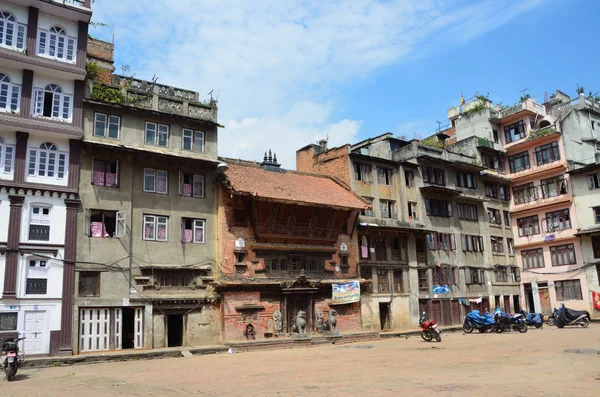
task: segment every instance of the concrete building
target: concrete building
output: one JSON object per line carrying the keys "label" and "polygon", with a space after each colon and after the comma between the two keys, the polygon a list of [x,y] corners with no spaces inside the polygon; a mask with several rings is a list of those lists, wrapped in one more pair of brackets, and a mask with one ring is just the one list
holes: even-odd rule
{"label": "concrete building", "polygon": [[[199,103],[199,93],[161,84],[101,72],[94,75],[86,84],[84,117],[85,121],[81,158],[80,195],[82,204],[76,220],[81,229],[77,236],[77,276],[75,284],[74,345],[76,352],[216,344],[220,342],[218,297],[210,286],[216,261],[216,193],[215,178],[217,174],[217,103]],[[106,62],[100,69],[110,68],[111,55],[95,51],[111,51],[110,45],[95,42],[90,48],[92,60],[102,59]],[[92,80],[97,77],[106,82],[110,74],[110,84]]]}
{"label": "concrete building", "polygon": [[[218,229],[219,271],[214,285],[222,297],[222,316],[223,340],[228,341],[282,337],[298,331],[293,328],[302,311],[308,335],[322,332],[326,321],[337,315],[337,329],[341,334],[361,330],[361,309],[357,296],[365,281],[359,279],[357,270],[358,254],[355,225],[358,212],[368,207],[368,203],[350,191],[348,187],[335,178],[281,169],[269,151],[262,163],[222,158],[230,166],[222,177],[218,192],[219,202]],[[343,285],[347,296],[333,296],[338,285]]]}
{"label": "concrete building", "polygon": [[[320,145],[309,145],[297,151],[297,170],[328,174],[348,182],[353,191],[372,203],[372,209],[361,212],[358,226],[361,276],[372,281],[372,287],[364,293],[361,300],[364,329],[400,328],[414,326],[423,310],[442,325],[462,323],[466,306],[483,309],[491,306],[490,302],[507,309],[519,308],[518,273],[510,250],[511,236],[509,225],[503,222],[508,208],[497,192],[504,178],[494,169],[489,170],[477,164],[475,157],[456,151],[443,150],[413,141],[408,142],[395,138],[389,133],[354,144],[330,149],[322,141]],[[488,193],[488,185],[494,185],[494,195]]]}
{"label": "concrete building", "polygon": [[[588,236],[592,207],[588,208],[584,217],[578,216],[578,211],[592,204],[594,194],[581,189],[588,186],[585,171],[579,182],[570,178],[567,171],[590,166],[595,160],[595,139],[592,127],[592,115],[596,115],[598,106],[582,97],[573,100],[558,90],[543,106],[525,95],[515,106],[501,107],[480,96],[462,106],[450,109],[447,114],[452,125],[451,134],[436,134],[443,146],[469,151],[486,167],[489,163],[484,152],[465,149],[473,146],[472,142],[479,141],[479,146],[493,148],[498,155],[498,164],[505,168],[506,183],[510,186],[512,198],[510,206],[511,219],[517,260],[522,269],[522,292],[524,307],[531,311],[549,313],[561,303],[573,309],[590,310],[589,280],[597,283],[597,274],[588,266],[589,277],[586,278],[585,264],[591,260],[583,257],[579,236]],[[587,218],[585,228],[578,223]]]}
{"label": "concrete building", "polygon": [[18,332],[26,337],[21,346],[27,355],[70,354],[72,347],[72,314],[77,210],[79,206],[78,185],[83,116],[82,112],[88,25],[91,15],[90,0],[80,1],[30,0],[4,1],[0,2],[0,278],[0,337],[16,336]]}

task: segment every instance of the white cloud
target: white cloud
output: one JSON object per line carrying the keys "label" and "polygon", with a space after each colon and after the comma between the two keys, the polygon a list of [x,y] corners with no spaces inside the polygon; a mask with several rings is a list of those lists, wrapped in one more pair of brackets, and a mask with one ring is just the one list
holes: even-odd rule
{"label": "white cloud", "polygon": [[[344,85],[366,76],[379,67],[420,55],[447,49],[479,36],[539,4],[541,0],[528,0],[518,3],[489,0],[485,2],[432,0],[336,0],[328,1],[312,0],[292,1],[270,0],[157,0],[141,2],[137,0],[100,0],[94,3],[94,21],[115,25],[116,64],[129,64],[138,77],[148,79],[157,74],[160,82],[197,90],[205,95],[214,88],[219,97],[219,118],[227,127],[221,134],[220,155],[252,158],[270,146],[279,145],[278,154],[287,167],[292,167],[296,149],[328,133],[346,139],[355,139],[362,122],[354,120],[331,120],[339,105],[335,100]],[[107,38],[111,29],[92,29],[92,34]]]}

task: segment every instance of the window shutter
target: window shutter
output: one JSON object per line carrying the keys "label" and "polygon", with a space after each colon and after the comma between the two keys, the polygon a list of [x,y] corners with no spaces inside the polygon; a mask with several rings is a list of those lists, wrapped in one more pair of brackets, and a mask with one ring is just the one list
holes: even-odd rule
{"label": "window shutter", "polygon": [[467,266],[464,270],[465,274],[465,280],[466,284],[471,284],[472,282],[471,273],[471,269],[468,267]]}
{"label": "window shutter", "polygon": [[183,193],[183,185],[184,179],[182,171],[179,171],[179,194],[182,195]]}
{"label": "window shutter", "polygon": [[478,236],[479,244],[479,251],[482,252],[484,251],[484,245],[483,238],[482,236]]}
{"label": "window shutter", "polygon": [[441,283],[443,285],[447,285],[449,284],[448,275],[449,268],[442,268],[444,269],[440,269],[442,278]]}
{"label": "window shutter", "polygon": [[451,249],[453,250],[457,250],[456,249],[455,235],[454,234],[450,234]]}
{"label": "window shutter", "polygon": [[465,235],[461,235],[461,245],[462,251],[467,251],[468,247],[467,246],[466,236]]}
{"label": "window shutter", "polygon": [[516,270],[516,281],[519,282],[521,281],[520,268],[517,267]]}
{"label": "window shutter", "polygon": [[34,92],[35,99],[34,108],[34,114],[39,115],[43,115],[44,92],[44,91],[40,89],[36,89]]}
{"label": "window shutter", "polygon": [[115,187],[119,187],[120,181],[120,162],[118,159],[116,162],[116,174]]}
{"label": "window shutter", "polygon": [[429,199],[425,199],[425,201],[426,211],[427,215],[431,215],[431,204]]}
{"label": "window shutter", "polygon": [[123,237],[125,236],[126,224],[126,212],[124,211],[118,211],[117,214],[117,219],[116,226],[115,237]]}
{"label": "window shutter", "polygon": [[588,181],[589,189],[592,190],[595,188],[594,179],[594,175],[588,175]]}
{"label": "window shutter", "polygon": [[61,117],[60,111],[61,107],[61,99],[62,94],[53,93],[52,98],[53,96],[52,116],[57,118]]}
{"label": "window shutter", "polygon": [[70,61],[73,61],[75,58],[75,40],[72,38],[68,38],[67,41],[67,50],[66,59]]}
{"label": "window shutter", "polygon": [[90,229],[91,225],[90,214],[90,210],[88,209],[84,209],[84,217],[83,221],[84,221],[83,229],[84,231],[84,235],[89,236],[90,236]]}
{"label": "window shutter", "polygon": [[451,217],[453,216],[452,209],[452,204],[451,202],[447,202],[448,216]]}
{"label": "window shutter", "polygon": [[485,273],[483,269],[478,269],[478,280],[480,284],[484,284],[485,282]]}
{"label": "window shutter", "polygon": [[428,238],[428,245],[431,250],[435,249],[434,239],[433,238],[433,234],[430,233],[427,238]]}
{"label": "window shutter", "polygon": [[460,283],[459,271],[457,267],[453,267],[454,279],[453,278],[454,282],[455,285],[459,285]]}

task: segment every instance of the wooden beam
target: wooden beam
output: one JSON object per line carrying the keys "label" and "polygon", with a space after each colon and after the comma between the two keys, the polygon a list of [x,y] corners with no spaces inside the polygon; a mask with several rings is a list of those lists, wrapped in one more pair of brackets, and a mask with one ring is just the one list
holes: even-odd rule
{"label": "wooden beam", "polygon": [[247,211],[250,215],[250,221],[251,227],[253,231],[253,235],[255,239],[255,241],[258,241],[257,218],[258,220],[258,208],[257,201],[253,199],[248,203],[247,204]]}

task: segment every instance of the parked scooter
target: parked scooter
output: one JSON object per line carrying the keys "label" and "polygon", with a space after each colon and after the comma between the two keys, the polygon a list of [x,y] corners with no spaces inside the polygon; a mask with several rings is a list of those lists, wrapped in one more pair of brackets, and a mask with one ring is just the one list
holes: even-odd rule
{"label": "parked scooter", "polygon": [[494,319],[490,313],[486,313],[482,316],[478,310],[473,310],[465,316],[465,319],[463,325],[463,331],[466,333],[471,333],[475,328],[481,333],[495,331],[496,325]]}
{"label": "parked scooter", "polygon": [[562,328],[565,326],[580,326],[584,328],[588,327],[591,319],[589,312],[585,311],[578,311],[569,309],[564,306],[564,304],[561,304],[560,308],[554,312],[554,322],[558,328]]}
{"label": "parked scooter", "polygon": [[543,323],[542,319],[543,317],[541,313],[528,313],[524,310],[521,312],[525,318],[525,322],[527,326],[533,326],[536,328],[543,328]]}
{"label": "parked scooter", "polygon": [[12,381],[16,375],[17,371],[22,365],[24,361],[24,354],[19,351],[18,342],[25,339],[25,337],[16,339],[10,338],[4,340],[0,338],[2,342],[0,349],[0,367],[4,370],[7,381]]}
{"label": "parked scooter", "polygon": [[419,325],[422,327],[421,336],[425,341],[431,341],[434,337],[437,342],[441,342],[441,337],[440,330],[437,329],[437,323],[433,320],[427,322],[427,317],[426,312],[422,312],[422,316],[419,321]]}

